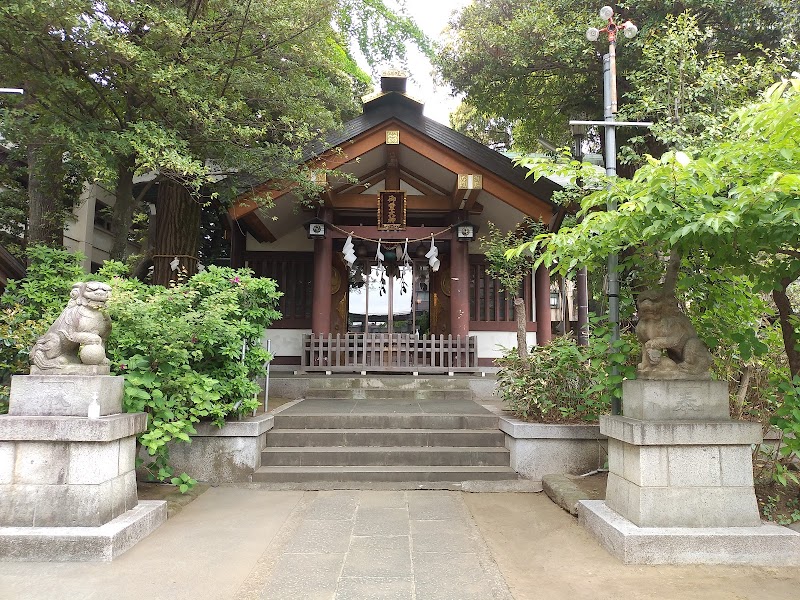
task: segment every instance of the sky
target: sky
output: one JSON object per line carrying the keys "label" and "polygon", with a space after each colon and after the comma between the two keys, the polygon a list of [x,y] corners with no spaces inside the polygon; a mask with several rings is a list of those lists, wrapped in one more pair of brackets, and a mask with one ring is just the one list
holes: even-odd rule
{"label": "sky", "polygon": [[[459,99],[451,96],[449,87],[435,87],[431,73],[433,68],[428,59],[413,47],[409,45],[408,68],[412,77],[408,83],[407,93],[425,104],[424,115],[443,124],[449,125],[449,115],[458,105]],[[405,0],[407,12],[430,38],[437,40],[441,39],[441,32],[446,26],[452,12],[469,4],[472,0]],[[369,68],[362,64],[362,68],[369,72]],[[386,3],[392,5],[391,1]]]}

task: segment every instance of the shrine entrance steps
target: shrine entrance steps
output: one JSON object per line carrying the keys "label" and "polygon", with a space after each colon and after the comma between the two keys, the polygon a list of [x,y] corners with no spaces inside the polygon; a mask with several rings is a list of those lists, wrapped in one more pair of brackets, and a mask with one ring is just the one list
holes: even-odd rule
{"label": "shrine entrance steps", "polygon": [[518,482],[518,475],[509,467],[509,452],[504,446],[504,435],[498,428],[498,417],[475,402],[467,378],[385,376],[383,377],[323,377],[311,379],[303,400],[276,414],[274,427],[267,435],[267,446],[261,456],[261,466],[253,475],[253,482],[296,484],[328,484],[320,487],[369,488],[373,484],[401,484],[395,487],[451,488],[462,482]]}

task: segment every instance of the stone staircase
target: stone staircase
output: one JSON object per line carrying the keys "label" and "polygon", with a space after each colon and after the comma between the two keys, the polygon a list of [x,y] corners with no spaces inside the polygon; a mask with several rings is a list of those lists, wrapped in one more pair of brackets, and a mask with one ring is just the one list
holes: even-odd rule
{"label": "stone staircase", "polygon": [[357,485],[371,482],[396,482],[432,484],[471,481],[514,481],[519,477],[509,466],[509,452],[504,446],[504,434],[498,430],[498,417],[472,401],[473,394],[466,378],[419,378],[394,376],[381,378],[333,377],[312,379],[303,401],[275,415],[275,426],[267,435],[267,448],[262,452],[261,466],[253,475],[253,482],[294,483],[324,482]]}

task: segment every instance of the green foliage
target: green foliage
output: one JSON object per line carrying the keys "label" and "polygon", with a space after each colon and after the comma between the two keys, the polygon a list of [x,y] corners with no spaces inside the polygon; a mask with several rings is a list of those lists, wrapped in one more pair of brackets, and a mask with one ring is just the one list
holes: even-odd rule
{"label": "green foliage", "polygon": [[59,249],[54,249],[38,244],[27,249],[26,254],[29,260],[25,278],[20,281],[10,281],[2,297],[2,305],[19,305],[25,318],[34,319],[55,318],[64,307],[73,283],[86,280],[86,275],[79,264],[84,256]]}
{"label": "green foliage", "polygon": [[[487,0],[467,4],[452,20],[447,37],[435,60],[444,81],[465,97],[464,102],[482,119],[503,119],[511,125],[515,149],[535,151],[539,137],[564,146],[569,142],[568,119],[603,120],[602,57],[609,47],[605,35],[596,43],[587,42],[583,34],[589,26],[603,26],[596,9],[601,5],[572,0],[530,3],[519,0]],[[642,31],[633,41],[618,37],[617,72],[620,99],[643,101],[636,110],[653,114],[661,110],[667,111],[666,100],[673,100],[681,82],[689,89],[703,90],[696,99],[716,99],[715,107],[728,101],[761,77],[755,71],[766,73],[778,71],[782,63],[797,64],[797,49],[784,41],[798,38],[798,5],[781,0],[752,3],[692,0],[682,2],[650,0],[615,5],[619,23],[631,18]],[[665,37],[664,25],[688,9],[693,16],[698,34],[685,52],[708,57],[709,70],[695,81],[689,68],[679,79],[669,79],[665,71],[681,63],[674,54],[665,54],[662,65],[657,50],[658,39]],[[685,118],[698,105],[690,103],[681,106]],[[642,46],[651,44],[650,56],[643,56]],[[622,129],[619,133],[621,141],[632,132]],[[697,122],[701,121],[705,108],[700,109]],[[674,50],[672,40],[662,41]],[[625,96],[633,90],[635,98]]]}
{"label": "green foliage", "polygon": [[[785,457],[792,455],[800,458],[800,376],[796,376],[790,381],[783,381],[777,387],[778,394],[782,397],[781,404],[770,422],[783,432],[782,444],[779,452]],[[777,475],[778,480],[782,485],[786,485],[786,479],[787,475],[794,477],[793,474],[784,472]],[[797,483],[796,477],[793,481]]]}
{"label": "green foliage", "polygon": [[[106,346],[113,373],[125,376],[124,405],[127,412],[148,412],[148,430],[138,438],[153,460],[146,466],[155,479],[168,480],[173,474],[168,462],[168,443],[174,440],[190,442],[195,423],[208,420],[221,427],[227,418],[238,417],[256,408],[259,388],[254,379],[263,375],[266,362],[271,358],[261,345],[263,330],[281,315],[275,310],[280,295],[273,280],[257,278],[248,270],[213,267],[172,288],[148,286],[137,280],[120,277],[127,269],[123,264],[108,261],[97,275],[85,275],[80,269],[78,256],[43,247],[33,247],[29,251],[32,260],[26,279],[11,284],[2,298],[4,320],[0,326],[0,371],[5,385],[10,374],[26,372],[28,351],[36,337],[43,333],[64,307],[73,282],[89,278],[109,281],[113,293],[105,308],[114,325]],[[181,475],[179,486],[188,490],[194,483],[190,477]]]}
{"label": "green foliage", "polygon": [[[367,91],[369,80],[350,55],[350,38],[356,38],[371,59],[389,59],[403,53],[408,40],[427,48],[427,40],[410,19],[387,8],[382,0],[306,0],[166,2],[59,0],[42,10],[40,1],[8,0],[0,4],[0,71],[11,77],[4,84],[26,88],[25,97],[0,97],[0,136],[21,149],[34,142],[42,148],[63,148],[62,155],[86,169],[88,181],[101,181],[116,192],[113,254],[122,259],[132,214],[130,189],[135,175],[150,171],[179,182],[194,193],[209,185],[223,203],[258,184],[273,179],[297,182],[297,193],[310,191],[300,160],[303,149],[358,112],[358,98]],[[268,194],[259,189],[253,198],[269,205]]]}
{"label": "green foliage", "polygon": [[171,478],[170,481],[173,485],[177,486],[181,493],[185,493],[192,489],[198,482],[185,473],[182,473],[180,476]]}
{"label": "green foliage", "polygon": [[[703,268],[724,273],[728,276],[745,276],[756,292],[767,292],[784,287],[800,275],[800,255],[797,248],[797,227],[800,222],[800,172],[796,158],[800,155],[800,80],[795,79],[771,86],[760,101],[738,110],[725,127],[725,137],[692,156],[683,152],[668,152],[658,160],[652,158],[629,180],[618,178],[607,181],[608,189],[601,189],[587,196],[581,206],[582,221],[551,236],[541,236],[526,248],[542,250],[541,261],[546,264],[557,263],[555,270],[565,271],[578,264],[601,265],[610,252],[628,252],[629,261],[639,264],[661,264],[655,258],[666,255],[674,248],[683,256],[696,258],[701,251]],[[560,165],[545,165],[531,161],[533,173],[540,175],[558,169],[573,176],[592,169],[569,170]],[[615,202],[619,210],[612,212],[602,210],[610,202]]]}
{"label": "green foliage", "polygon": [[[622,379],[634,377],[638,346],[633,336],[626,335],[610,348],[610,330],[601,319],[594,318],[589,347],[581,347],[569,336],[558,336],[548,345],[535,347],[527,358],[520,358],[516,352],[508,352],[496,361],[501,370],[497,374],[499,393],[515,416],[527,420],[541,422],[592,422],[610,410],[612,396],[617,395]],[[612,375],[611,365],[618,366],[619,374]]]}
{"label": "green foliage", "polygon": [[[213,267],[174,287],[148,286],[138,281],[116,277],[110,280],[114,291],[106,309],[114,324],[108,344],[108,353],[115,373],[125,376],[125,407],[128,412],[146,412],[150,415],[148,431],[138,438],[153,459],[148,468],[155,478],[162,479],[171,475],[168,465],[168,443],[174,440],[189,441],[196,422],[210,421],[221,427],[227,418],[240,416],[258,407],[256,377],[263,375],[265,364],[270,358],[260,342],[264,329],[280,315],[275,309],[279,295],[273,280],[256,278],[247,270]],[[113,264],[101,270],[100,275],[117,267]]]}
{"label": "green foliage", "polygon": [[0,324],[0,404],[7,405],[9,380],[12,374],[27,372],[29,365],[29,351],[36,339],[43,334],[64,308],[73,284],[85,280],[86,276],[80,266],[82,256],[36,244],[28,248],[26,253],[30,261],[25,278],[19,281],[10,280],[0,300],[0,313],[2,317]]}
{"label": "green foliage", "polygon": [[742,54],[727,57],[722,50],[714,48],[715,30],[701,27],[697,16],[686,12],[676,16],[668,15],[664,22],[650,29],[641,41],[642,55],[638,68],[628,74],[631,90],[626,95],[619,116],[620,120],[655,121],[645,133],[636,133],[621,150],[623,161],[640,163],[643,159],[636,151],[653,154],[668,148],[700,148],[718,138],[732,111],[757,97],[758,93],[791,71],[791,56],[796,56],[796,47],[787,40],[777,40],[777,49],[762,49],[749,59]]}
{"label": "green foliage", "polygon": [[28,208],[27,195],[23,181],[24,170],[21,166],[5,159],[9,162],[0,165],[0,222],[3,226],[0,230],[0,242],[12,255],[21,260],[25,257],[23,245]]}
{"label": "green foliage", "polygon": [[489,235],[480,237],[481,246],[487,261],[487,273],[498,281],[501,290],[511,294],[516,298],[519,294],[524,277],[530,274],[534,263],[534,255],[527,253],[519,253],[509,254],[509,250],[516,248],[539,233],[545,230],[542,224],[532,219],[527,219],[514,230],[504,233],[497,228],[492,222],[488,222]]}
{"label": "green foliage", "polygon": [[800,498],[790,498],[785,501],[786,510],[782,513],[779,508],[779,504],[784,500],[781,494],[777,494],[767,496],[766,500],[761,502],[761,512],[766,520],[785,526],[800,521]]}
{"label": "green foliage", "polygon": [[450,127],[463,134],[499,152],[506,152],[511,150],[512,146],[511,129],[511,123],[502,117],[494,117],[481,112],[469,104],[463,102],[458,105],[455,111],[450,114]]}

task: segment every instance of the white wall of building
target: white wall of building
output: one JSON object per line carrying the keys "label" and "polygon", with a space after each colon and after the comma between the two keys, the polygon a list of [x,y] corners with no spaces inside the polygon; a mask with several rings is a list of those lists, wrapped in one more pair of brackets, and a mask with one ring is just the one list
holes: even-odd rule
{"label": "white wall of building", "polygon": [[[98,184],[87,184],[84,188],[77,206],[73,212],[75,219],[67,224],[64,231],[64,245],[69,251],[82,253],[85,257],[81,266],[88,273],[91,269],[91,263],[100,264],[109,258],[113,240],[111,233],[104,229],[95,225],[95,211],[98,200],[110,207],[114,206],[116,199],[113,194]],[[138,245],[129,244],[128,251],[132,254],[138,253],[140,249]]]}
{"label": "white wall of building", "polygon": [[263,346],[267,348],[267,339],[271,344],[271,351],[274,356],[293,356],[300,357],[302,349],[302,339],[304,334],[311,334],[311,329],[274,329],[267,329],[263,337]]}
{"label": "white wall of building", "polygon": [[[506,332],[490,331],[471,331],[470,335],[476,337],[478,358],[498,358],[502,356],[506,349],[512,349],[517,347],[516,335],[515,331]],[[528,332],[526,337],[528,348],[530,348],[536,344],[536,332]]]}

